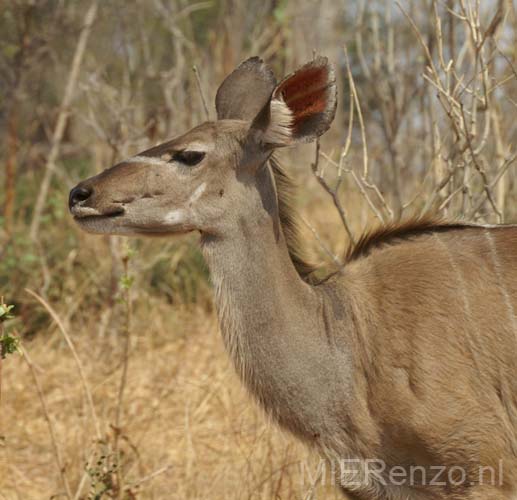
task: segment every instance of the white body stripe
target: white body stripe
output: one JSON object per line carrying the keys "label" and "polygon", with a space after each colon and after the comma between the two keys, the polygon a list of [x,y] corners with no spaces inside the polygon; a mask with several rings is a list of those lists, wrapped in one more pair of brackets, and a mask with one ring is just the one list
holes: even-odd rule
{"label": "white body stripe", "polygon": [[471,305],[468,295],[468,289],[461,268],[456,261],[448,246],[440,237],[437,233],[433,233],[434,238],[438,241],[440,245],[443,249],[446,255],[452,270],[456,277],[458,285],[458,293],[461,294],[465,314],[467,322],[472,326],[466,330],[469,346],[475,365],[479,368],[478,358],[476,353],[480,351],[478,338],[480,339],[479,328],[473,317]]}
{"label": "white body stripe", "polygon": [[511,323],[514,334],[517,336],[517,322],[515,314],[515,310],[508,292],[505,286],[503,270],[499,260],[496,246],[493,238],[489,231],[485,231],[485,236],[488,242],[493,263],[498,283],[498,286],[503,296],[508,313],[509,319]]}

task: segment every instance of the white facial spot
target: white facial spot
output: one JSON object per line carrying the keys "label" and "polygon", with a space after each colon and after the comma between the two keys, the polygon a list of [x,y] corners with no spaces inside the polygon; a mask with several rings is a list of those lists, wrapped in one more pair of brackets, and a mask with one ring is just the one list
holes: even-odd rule
{"label": "white facial spot", "polygon": [[187,204],[191,204],[198,200],[202,194],[203,194],[206,189],[206,183],[204,182],[198,186],[195,190],[190,197]]}
{"label": "white facial spot", "polygon": [[166,162],[169,162],[171,160],[172,156],[170,153],[166,153],[162,155],[161,154],[160,159]]}
{"label": "white facial spot", "polygon": [[186,216],[186,212],[184,210],[180,209],[174,209],[176,210],[169,211],[164,217],[164,221],[168,224],[174,225],[176,224],[180,224],[185,221]]}
{"label": "white facial spot", "polygon": [[79,204],[72,206],[72,211],[73,215],[84,216],[90,216],[101,215],[99,211],[93,208],[89,207],[84,207]]}
{"label": "white facial spot", "polygon": [[206,153],[212,150],[213,150],[213,144],[201,142],[199,141],[194,141],[185,146],[183,149],[193,151],[205,152]]}
{"label": "white facial spot", "polygon": [[164,160],[159,158],[142,156],[135,156],[125,160],[125,163],[141,163],[145,164],[162,165],[167,165],[167,161]]}

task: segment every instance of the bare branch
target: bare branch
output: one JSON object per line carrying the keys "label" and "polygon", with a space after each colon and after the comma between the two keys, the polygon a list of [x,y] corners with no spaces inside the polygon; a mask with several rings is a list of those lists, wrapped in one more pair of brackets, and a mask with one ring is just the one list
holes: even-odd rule
{"label": "bare branch", "polygon": [[97,12],[98,4],[98,0],[93,0],[85,16],[85,22],[79,36],[71,67],[51,143],[51,148],[45,166],[45,173],[38,192],[38,196],[35,204],[30,229],[30,237],[34,242],[38,239],[41,217],[45,204],[47,200],[50,183],[56,167],[55,163],[59,155],[60,147],[68,117],[70,112],[69,108],[75,91],[78,76],[86,47]]}
{"label": "bare branch", "polygon": [[209,120],[210,118],[209,110],[207,104],[203,91],[201,82],[199,72],[196,65],[194,65],[192,69],[195,75],[199,93],[203,106],[205,114],[206,120]]}

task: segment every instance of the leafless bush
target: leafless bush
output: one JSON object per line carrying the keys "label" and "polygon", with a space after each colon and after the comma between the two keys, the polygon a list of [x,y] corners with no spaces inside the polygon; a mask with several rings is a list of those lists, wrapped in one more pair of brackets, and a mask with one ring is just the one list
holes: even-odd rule
{"label": "leafless bush", "polygon": [[[516,73],[513,63],[515,47],[515,11],[512,3],[501,1],[496,5],[480,2],[442,2],[434,0],[418,11],[413,3],[398,3],[396,8],[388,2],[381,7],[361,1],[356,18],[356,30],[345,45],[344,65],[348,78],[349,99],[347,109],[349,121],[345,144],[338,157],[322,153],[324,163],[334,167],[338,187],[346,176],[350,177],[347,193],[354,187],[363,197],[363,210],[369,210],[372,216],[384,222],[411,214],[434,213],[455,218],[501,222],[514,215],[510,201],[515,198],[512,168],[516,159],[514,147],[516,129],[510,108],[515,107]],[[349,238],[353,240],[348,222],[344,221]],[[334,198],[336,191],[325,186]],[[343,207],[338,208],[343,220]],[[322,173],[316,172],[320,182]]]}

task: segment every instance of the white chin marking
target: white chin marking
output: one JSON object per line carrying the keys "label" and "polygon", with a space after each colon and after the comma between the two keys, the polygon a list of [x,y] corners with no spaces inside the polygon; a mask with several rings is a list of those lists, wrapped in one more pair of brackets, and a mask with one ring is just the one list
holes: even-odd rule
{"label": "white chin marking", "polygon": [[195,190],[190,197],[187,204],[191,204],[198,200],[202,194],[203,194],[206,189],[206,183],[204,182],[198,186]]}
{"label": "white chin marking", "polygon": [[78,205],[77,205],[72,208],[72,215],[81,217],[88,216],[98,216],[102,215],[99,211],[93,208],[89,207],[85,207]]}
{"label": "white chin marking", "polygon": [[176,209],[169,212],[164,216],[164,222],[168,224],[175,224],[173,225],[179,224],[184,222],[186,218],[186,214],[184,210],[180,209]]}

